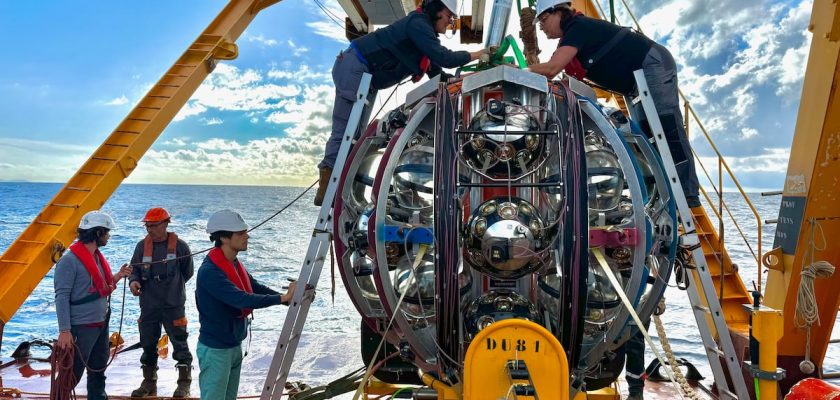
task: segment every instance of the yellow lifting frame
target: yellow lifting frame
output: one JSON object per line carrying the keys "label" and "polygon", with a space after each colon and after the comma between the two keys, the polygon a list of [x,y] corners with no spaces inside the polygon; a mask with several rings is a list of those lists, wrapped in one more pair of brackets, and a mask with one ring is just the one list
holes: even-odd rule
{"label": "yellow lifting frame", "polygon": [[130,112],[127,116],[37,216],[34,220],[0,257],[0,336],[3,328],[51,268],[60,253],[74,240],[78,223],[85,213],[100,208],[123,181],[135,168],[138,162],[214,68],[218,60],[232,60],[238,56],[236,40],[260,11],[281,0],[232,0],[227,5]]}

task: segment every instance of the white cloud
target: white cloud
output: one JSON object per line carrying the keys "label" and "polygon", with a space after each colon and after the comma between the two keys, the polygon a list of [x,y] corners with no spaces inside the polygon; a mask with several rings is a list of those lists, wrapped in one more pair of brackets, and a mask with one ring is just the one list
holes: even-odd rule
{"label": "white cloud", "polygon": [[288,45],[292,51],[294,56],[299,57],[305,53],[309,51],[309,48],[295,44],[290,38],[287,42]]}
{"label": "white cloud", "polygon": [[258,43],[264,46],[272,47],[277,45],[278,41],[274,39],[270,39],[263,36],[262,34],[258,35],[254,35],[246,34],[246,38],[249,42],[253,42]]}
{"label": "white cloud", "polygon": [[165,141],[160,144],[164,145],[181,147],[186,145],[187,143],[186,141],[180,138],[173,138],[173,139]]}
{"label": "white cloud", "polygon": [[47,141],[11,138],[0,138],[0,154],[3,154],[3,168],[0,168],[0,180],[21,180],[55,182],[68,180],[87,159],[92,149],[87,145],[59,143],[54,141]]}
{"label": "white cloud", "polygon": [[341,43],[349,43],[346,37],[344,28],[333,21],[329,20],[313,22],[306,23],[307,27],[311,28],[313,33],[323,36]]}
{"label": "white cloud", "polygon": [[215,117],[211,118],[206,118],[202,119],[202,121],[205,125],[210,126],[215,125],[219,125],[223,123],[223,120],[219,118]]}
{"label": "white cloud", "polygon": [[296,71],[288,70],[272,69],[268,71],[267,76],[273,79],[289,79],[297,81],[308,80],[327,80],[331,79],[331,75],[329,71],[320,72],[312,71],[307,64],[301,64]]}
{"label": "white cloud", "polygon": [[296,85],[279,85],[271,83],[265,83],[263,75],[258,71],[250,69],[243,71],[236,67],[228,64],[219,64],[214,72],[204,81],[184,107],[175,117],[175,121],[202,114],[209,110],[232,111],[243,111],[266,110],[279,108],[283,101],[301,94],[301,88]]}
{"label": "white cloud", "polygon": [[107,102],[105,102],[105,105],[114,106],[119,106],[127,104],[129,101],[127,97],[124,95],[120,95],[122,96],[113,99]]}

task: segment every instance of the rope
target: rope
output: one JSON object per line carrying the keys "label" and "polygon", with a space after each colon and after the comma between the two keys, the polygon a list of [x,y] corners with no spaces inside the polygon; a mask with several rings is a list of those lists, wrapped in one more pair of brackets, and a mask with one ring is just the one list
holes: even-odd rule
{"label": "rope", "polygon": [[[703,398],[691,388],[682,372],[679,368],[679,365],[676,360],[667,338],[663,323],[662,323],[658,314],[654,313],[653,318],[659,339],[662,346],[662,350],[668,358],[669,366],[679,386],[685,394],[685,398],[696,400],[700,400]],[[664,302],[664,298],[660,301]]]}
{"label": "rope", "polygon": [[[823,229],[814,218],[810,218],[809,247],[803,257],[803,263],[807,258],[810,263],[802,268],[801,279],[797,295],[794,324],[801,329],[806,329],[806,336],[805,359],[800,365],[800,371],[809,374],[813,373],[815,368],[814,364],[810,359],[811,337],[811,328],[814,323],[820,325],[819,311],[813,282],[817,278],[828,278],[834,274],[835,267],[827,261],[814,261],[816,251],[825,250],[827,244]],[[822,240],[822,245],[818,247],[815,240],[818,229]]]}
{"label": "rope", "polygon": [[50,391],[49,395],[51,399],[58,400],[67,400],[75,397],[73,393],[76,384],[76,380],[73,373],[74,355],[74,347],[66,350],[51,346],[52,354],[50,358],[51,372]]}
{"label": "rope", "polygon": [[538,64],[539,62],[538,54],[541,52],[538,45],[536,33],[536,27],[534,23],[536,17],[534,8],[527,7],[520,10],[520,32],[519,36],[522,40],[524,45],[524,51],[527,63],[530,65]]}
{"label": "rope", "polygon": [[[633,306],[625,293],[623,288],[620,284],[614,273],[608,264],[599,247],[591,250],[605,274],[606,274],[615,291],[623,302],[630,315],[636,323],[644,337],[649,347],[659,361],[661,365],[665,364],[664,360],[648,332],[642,328],[644,325],[640,319]],[[679,395],[682,400],[686,398],[681,386],[676,382],[673,374],[670,370],[666,369],[666,373],[673,384]]]}

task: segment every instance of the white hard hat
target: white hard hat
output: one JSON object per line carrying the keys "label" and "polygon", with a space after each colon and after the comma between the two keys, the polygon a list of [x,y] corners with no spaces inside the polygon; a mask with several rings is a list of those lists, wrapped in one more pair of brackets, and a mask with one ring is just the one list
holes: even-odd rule
{"label": "white hard hat", "polygon": [[441,0],[442,4],[453,13],[455,17],[458,17],[458,5],[457,0]]}
{"label": "white hard hat", "polygon": [[216,212],[210,216],[206,228],[206,232],[210,234],[221,231],[238,232],[249,229],[249,227],[240,214],[235,211],[229,209],[225,209]]}
{"label": "white hard hat", "polygon": [[561,4],[569,4],[573,3],[569,0],[537,0],[536,4],[535,23],[536,23],[540,15],[549,10]]}
{"label": "white hard hat", "polygon": [[89,229],[97,227],[102,227],[111,230],[115,229],[116,225],[113,219],[107,214],[98,210],[94,210],[87,213],[83,216],[81,220],[79,225],[79,229]]}

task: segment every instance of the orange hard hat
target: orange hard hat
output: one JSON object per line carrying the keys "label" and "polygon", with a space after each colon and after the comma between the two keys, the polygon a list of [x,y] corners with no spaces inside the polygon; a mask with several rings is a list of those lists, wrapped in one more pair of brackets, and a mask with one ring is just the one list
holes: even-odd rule
{"label": "orange hard hat", "polygon": [[149,209],[146,214],[142,222],[159,222],[167,220],[171,218],[169,213],[164,208],[160,207],[154,207]]}

